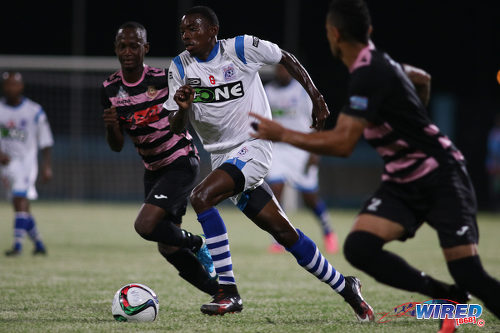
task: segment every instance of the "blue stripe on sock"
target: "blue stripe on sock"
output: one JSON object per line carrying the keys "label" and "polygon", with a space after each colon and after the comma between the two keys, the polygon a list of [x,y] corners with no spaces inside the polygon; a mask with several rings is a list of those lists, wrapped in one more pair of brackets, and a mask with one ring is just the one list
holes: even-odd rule
{"label": "blue stripe on sock", "polygon": [[322,279],[326,274],[329,266],[330,266],[327,260],[325,258],[325,263],[323,269],[319,275],[317,275],[318,279]]}
{"label": "blue stripe on sock", "polygon": [[339,279],[332,287],[334,289],[338,288],[342,283],[344,280],[344,278],[342,274],[340,274],[340,278]]}
{"label": "blue stripe on sock", "polygon": [[232,264],[228,265],[216,268],[216,271],[219,275],[222,271],[223,274],[223,272],[232,271],[233,267],[232,269]]}
{"label": "blue stripe on sock", "polygon": [[198,220],[202,225],[203,230],[207,239],[221,235],[227,232],[225,225],[218,211],[215,207],[213,207],[199,214],[198,215]]}
{"label": "blue stripe on sock", "polygon": [[[299,240],[294,244],[290,247],[286,249],[296,258],[299,265],[304,266],[308,265],[312,260],[316,251],[316,246],[313,241],[306,236],[300,229],[295,229],[299,235]],[[317,265],[316,268],[317,270]]]}
{"label": "blue stripe on sock", "polygon": [[228,276],[223,276],[219,275],[219,281],[232,282],[234,283],[235,281],[234,277]]}
{"label": "blue stripe on sock", "polygon": [[[320,255],[317,260],[313,267],[309,269],[307,269],[308,271],[312,273],[316,271],[318,269],[321,262],[321,258],[322,256]],[[307,262],[306,266],[308,264]],[[305,266],[304,264],[303,266]]]}
{"label": "blue stripe on sock", "polygon": [[206,244],[208,248],[209,249],[213,249],[221,247],[229,244],[229,243],[228,239],[222,241],[214,243]]}
{"label": "blue stripe on sock", "polygon": [[222,253],[221,254],[212,256],[212,260],[215,262],[215,261],[219,261],[225,259],[229,257],[231,257],[231,255],[229,251]]}

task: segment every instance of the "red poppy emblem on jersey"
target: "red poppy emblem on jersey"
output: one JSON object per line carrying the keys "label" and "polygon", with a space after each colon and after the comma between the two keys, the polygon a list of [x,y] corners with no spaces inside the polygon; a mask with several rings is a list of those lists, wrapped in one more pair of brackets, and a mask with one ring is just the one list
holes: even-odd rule
{"label": "red poppy emblem on jersey", "polygon": [[146,94],[148,97],[152,99],[156,97],[158,93],[158,90],[153,86],[148,86],[148,88]]}

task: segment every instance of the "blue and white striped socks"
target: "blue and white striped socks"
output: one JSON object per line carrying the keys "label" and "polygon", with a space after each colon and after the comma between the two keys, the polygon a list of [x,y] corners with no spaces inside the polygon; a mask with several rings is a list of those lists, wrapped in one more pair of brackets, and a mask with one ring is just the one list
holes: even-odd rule
{"label": "blue and white striped socks", "polygon": [[296,229],[299,235],[299,240],[293,245],[287,249],[297,260],[298,263],[308,271],[314,275],[320,280],[326,283],[339,294],[344,289],[345,285],[344,276],[339,272],[335,270],[335,269],[321,253],[313,241],[310,239],[298,229]]}
{"label": "blue and white striped socks", "polygon": [[228,237],[225,225],[218,211],[214,206],[198,215],[198,220],[201,224],[204,233],[206,237],[206,243],[214,264],[215,270],[219,277],[219,284],[231,285],[235,285],[235,280],[233,270]]}
{"label": "blue and white striped socks", "polygon": [[30,213],[26,212],[16,212],[15,216],[14,227],[14,250],[20,251],[22,248],[22,242],[26,233],[28,234],[31,239],[35,244],[36,249],[40,250],[45,248],[42,241],[34,219]]}

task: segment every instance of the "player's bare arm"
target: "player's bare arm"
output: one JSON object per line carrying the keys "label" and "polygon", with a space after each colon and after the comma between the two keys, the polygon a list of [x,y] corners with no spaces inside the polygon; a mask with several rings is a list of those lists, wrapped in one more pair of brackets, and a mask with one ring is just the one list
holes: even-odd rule
{"label": "player's bare arm", "polygon": [[52,151],[51,147],[47,147],[42,149],[41,174],[41,179],[43,183],[45,183],[51,180],[53,176],[52,165],[51,160],[52,162]]}
{"label": "player's bare arm", "polygon": [[188,112],[192,105],[194,99],[194,95],[195,91],[192,87],[188,85],[184,85],[177,90],[174,95],[174,99],[178,106],[179,106],[179,110],[172,111],[169,116],[169,120],[172,131],[177,134],[181,132],[186,127],[188,120]]}
{"label": "player's bare arm", "polygon": [[255,117],[259,122],[252,125],[256,133],[251,133],[251,136],[255,138],[287,143],[304,150],[318,154],[345,157],[349,156],[352,152],[356,144],[362,135],[364,128],[369,124],[364,120],[341,113],[338,118],[336,127],[332,130],[309,133],[304,133],[285,128],[276,122],[262,117],[250,112],[250,116]]}
{"label": "player's bare arm", "polygon": [[112,106],[111,108],[104,109],[103,115],[103,119],[105,124],[106,130],[106,139],[110,148],[115,152],[119,152],[122,150],[124,143],[124,137],[122,128],[121,128],[116,110],[116,107]]}
{"label": "player's bare arm", "polygon": [[313,118],[313,127],[318,130],[323,129],[326,120],[330,113],[327,105],[322,95],[316,87],[305,68],[300,63],[295,56],[286,51],[282,50],[282,58],[280,62],[286,68],[293,78],[297,80],[305,89],[310,97],[313,104],[313,108],[312,112]]}
{"label": "player's bare arm", "polygon": [[403,68],[406,74],[414,85],[417,91],[419,97],[425,106],[427,106],[429,102],[430,98],[431,82],[431,75],[423,70],[419,68],[407,64],[403,64]]}
{"label": "player's bare arm", "polygon": [[8,165],[10,161],[10,157],[6,154],[1,151],[0,152],[0,165]]}

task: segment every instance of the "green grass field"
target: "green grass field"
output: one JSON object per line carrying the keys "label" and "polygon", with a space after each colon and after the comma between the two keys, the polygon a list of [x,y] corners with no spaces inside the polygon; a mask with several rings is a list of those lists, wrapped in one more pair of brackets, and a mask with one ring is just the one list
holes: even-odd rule
{"label": "green grass field", "polygon": [[[433,320],[418,320],[414,318],[400,318],[388,323],[359,324],[345,302],[328,287],[298,266],[291,254],[271,255],[265,252],[271,238],[250,222],[237,210],[225,206],[220,209],[229,231],[235,274],[245,307],[242,313],[216,317],[203,316],[198,307],[210,298],[178,278],[172,267],[157,253],[155,244],[142,240],[133,230],[133,221],[140,205],[55,203],[36,202],[31,206],[49,251],[48,257],[35,257],[31,255],[32,245],[26,240],[23,256],[15,258],[0,257],[0,332],[297,332],[437,332],[438,322]],[[114,321],[110,311],[113,295],[119,287],[130,282],[144,283],[154,289],[159,296],[160,310],[158,319],[152,323],[123,323]],[[419,268],[441,279],[451,282],[434,231],[425,225],[417,234],[416,238],[404,243],[390,244],[389,249],[397,252]],[[363,281],[363,295],[378,313],[390,312],[395,306],[412,301],[425,301],[425,297],[384,286],[350,266],[341,253],[327,256],[330,262],[345,275],[356,275]],[[480,215],[480,252],[484,264],[492,276],[500,278],[500,251],[498,245],[500,230],[500,216]],[[0,204],[0,243],[3,250],[11,246],[12,239],[12,210],[8,204]],[[322,246],[319,229],[312,216],[305,212],[300,211],[291,215],[292,222]],[[346,237],[356,211],[331,211],[341,242]],[[500,332],[500,321],[483,308],[485,326],[481,328],[468,324],[460,328],[459,332]],[[184,225],[186,229],[199,233],[201,229],[192,210],[188,210]]]}

